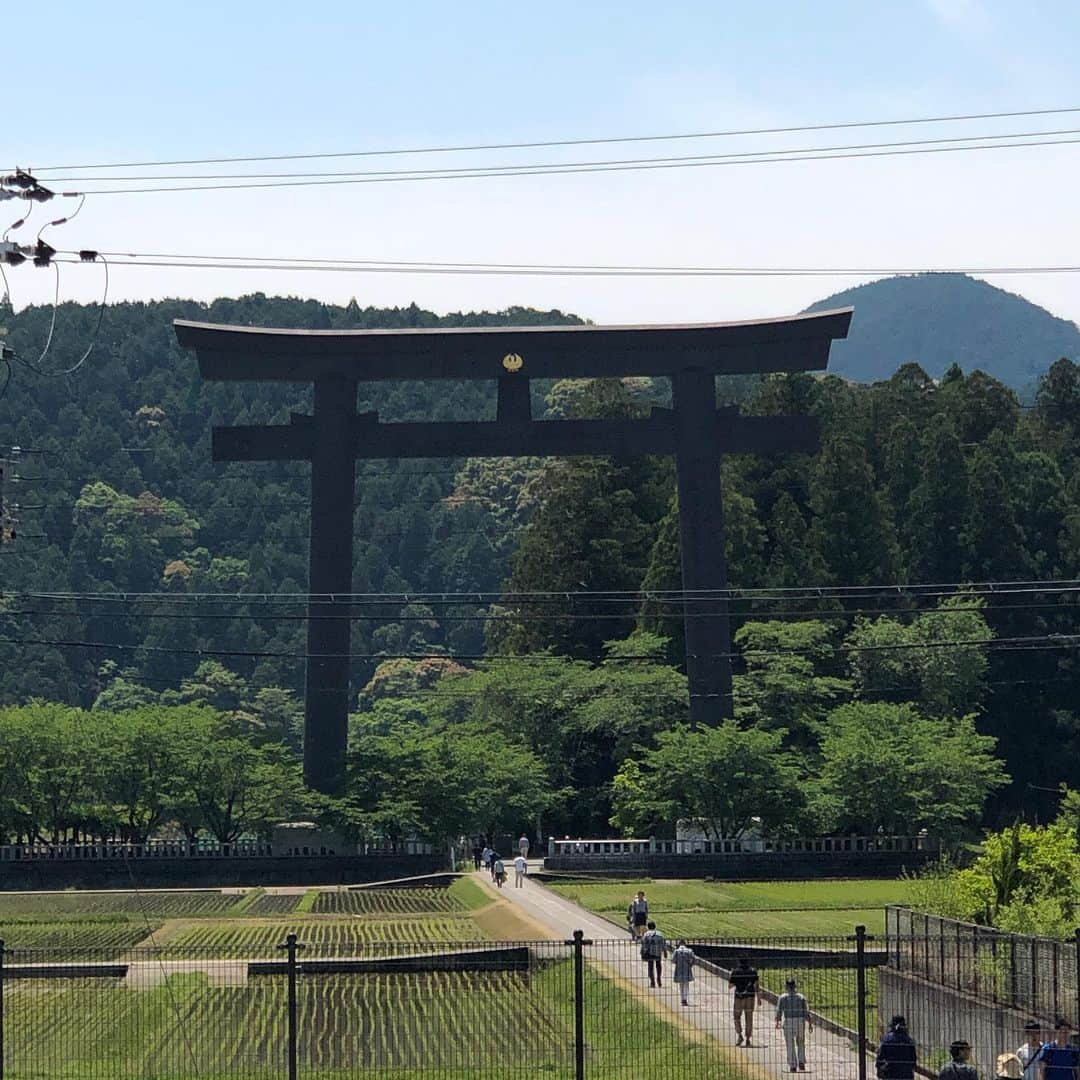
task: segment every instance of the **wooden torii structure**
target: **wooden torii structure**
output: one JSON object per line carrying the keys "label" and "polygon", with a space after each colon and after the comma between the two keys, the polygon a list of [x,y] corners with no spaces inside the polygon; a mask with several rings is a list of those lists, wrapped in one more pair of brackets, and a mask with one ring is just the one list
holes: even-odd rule
{"label": "wooden torii structure", "polygon": [[[313,382],[314,415],[293,415],[289,424],[213,428],[214,461],[310,461],[311,499],[304,767],[306,783],[323,792],[334,792],[342,775],[347,733],[351,623],[328,605],[328,596],[352,593],[355,460],[484,456],[673,455],[676,461],[690,715],[694,723],[714,723],[731,713],[731,642],[727,603],[709,592],[727,589],[720,477],[721,455],[739,453],[813,452],[819,443],[816,422],[805,416],[755,417],[716,407],[716,375],[825,370],[832,340],[846,336],[851,308],[773,320],[695,325],[576,326],[327,331],[269,329],[175,321],[179,345],[196,350],[201,376],[209,380]],[[533,420],[530,404],[531,378],[665,376],[672,381],[672,407],[638,419]],[[487,379],[498,383],[495,421],[382,423],[377,414],[355,412],[359,380]]]}

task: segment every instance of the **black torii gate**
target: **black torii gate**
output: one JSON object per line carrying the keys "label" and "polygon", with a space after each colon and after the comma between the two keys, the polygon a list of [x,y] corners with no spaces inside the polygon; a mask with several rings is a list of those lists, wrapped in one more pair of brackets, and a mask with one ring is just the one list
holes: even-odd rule
{"label": "black torii gate", "polygon": [[[294,460],[312,462],[304,771],[309,786],[333,792],[340,778],[346,744],[351,622],[335,617],[327,596],[352,592],[355,459],[490,456],[675,455],[679,499],[682,576],[686,600],[685,636],[692,722],[710,724],[731,713],[730,629],[726,602],[693,594],[727,588],[719,464],[723,453],[813,452],[818,444],[817,424],[809,416],[755,417],[715,408],[715,375],[820,370],[827,366],[831,341],[847,336],[851,308],[775,320],[695,325],[328,331],[265,329],[175,321],[179,345],[196,350],[201,375],[208,380],[283,381],[314,383],[314,416],[293,414],[289,425],[213,428],[214,461]],[[668,376],[672,385],[672,409],[654,408],[648,418],[538,421],[531,417],[529,381],[534,378]],[[356,414],[358,380],[496,379],[498,391],[495,421],[380,423],[377,413]]]}

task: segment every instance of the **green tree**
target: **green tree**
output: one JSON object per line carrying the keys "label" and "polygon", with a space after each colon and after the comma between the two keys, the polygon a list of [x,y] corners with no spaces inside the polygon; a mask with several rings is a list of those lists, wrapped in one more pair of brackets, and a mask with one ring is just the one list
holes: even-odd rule
{"label": "green tree", "polygon": [[993,754],[995,739],[978,733],[973,717],[923,717],[909,704],[853,702],[839,707],[830,714],[821,744],[821,766],[816,806],[818,818],[840,832],[872,833],[881,828],[889,833],[909,835],[924,828],[944,837],[955,837],[976,823],[988,795],[1009,780],[1002,764]]}
{"label": "green tree", "polygon": [[811,483],[810,504],[814,516],[810,529],[811,543],[826,566],[831,580],[848,585],[873,584],[895,580],[899,555],[894,527],[885,502],[875,485],[872,469],[857,441],[845,433],[838,433],[826,441],[815,464]]}
{"label": "green tree", "polygon": [[803,751],[811,751],[816,747],[822,721],[833,706],[850,695],[852,683],[836,674],[838,667],[834,628],[823,622],[807,621],[746,622],[735,634],[735,643],[745,662],[745,672],[733,679],[736,715],[740,722],[785,733],[788,744]]}
{"label": "green tree", "polygon": [[749,827],[756,818],[769,833],[797,824],[804,807],[797,766],[782,745],[782,733],[741,728],[732,720],[714,728],[695,729],[683,724],[658,733],[653,747],[640,749],[636,756],[625,761],[615,776],[612,824],[626,835],[673,835],[678,819],[694,820],[713,837],[734,837]]}

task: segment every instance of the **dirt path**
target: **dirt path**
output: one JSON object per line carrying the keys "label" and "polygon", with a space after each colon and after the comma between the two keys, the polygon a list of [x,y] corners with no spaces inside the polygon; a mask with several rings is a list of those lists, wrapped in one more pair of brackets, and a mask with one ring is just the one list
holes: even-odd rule
{"label": "dirt path", "polygon": [[[773,1027],[773,1007],[767,1004],[756,1012],[753,1048],[736,1048],[730,988],[721,976],[695,968],[695,980],[691,985],[691,1007],[681,1007],[678,992],[670,980],[670,964],[665,964],[666,978],[662,990],[651,989],[637,946],[613,924],[529,879],[519,889],[510,884],[497,893],[555,934],[568,940],[577,928],[596,943],[591,962],[606,975],[615,979],[636,996],[661,1006],[670,1017],[718,1040],[723,1045],[731,1047],[732,1060],[767,1078],[789,1074],[783,1035]],[[806,1038],[807,1075],[833,1080],[856,1080],[858,1058],[848,1040],[816,1027]],[[475,877],[490,890],[482,872]]]}

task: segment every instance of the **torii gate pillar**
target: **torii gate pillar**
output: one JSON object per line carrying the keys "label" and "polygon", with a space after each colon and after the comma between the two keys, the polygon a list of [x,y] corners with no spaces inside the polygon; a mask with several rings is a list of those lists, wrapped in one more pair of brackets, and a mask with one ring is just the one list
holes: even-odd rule
{"label": "torii gate pillar", "polygon": [[309,592],[314,594],[308,606],[305,712],[304,767],[306,781],[318,790],[330,792],[338,790],[347,738],[351,628],[348,612],[318,598],[352,594],[355,457],[350,451],[356,417],[356,379],[324,375],[314,382],[313,440],[311,462],[311,505],[309,558]]}
{"label": "torii gate pillar", "polygon": [[715,376],[709,371],[687,371],[672,375],[673,410],[676,428],[676,471],[679,511],[685,647],[692,724],[715,723],[717,718],[733,716],[730,620],[726,601],[696,595],[707,591],[727,589],[720,465],[720,441],[717,436],[718,416],[715,404]]}

